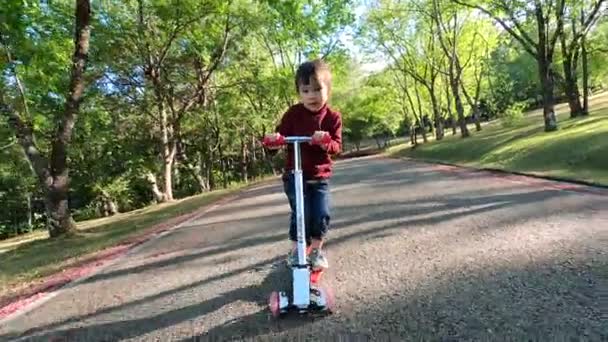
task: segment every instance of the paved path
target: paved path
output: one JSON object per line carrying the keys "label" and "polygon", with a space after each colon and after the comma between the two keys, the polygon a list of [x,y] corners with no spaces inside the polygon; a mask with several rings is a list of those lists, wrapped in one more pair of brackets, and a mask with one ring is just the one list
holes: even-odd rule
{"label": "paved path", "polygon": [[26,335],[40,341],[189,341],[194,336],[205,338],[281,337],[290,340],[296,336],[309,336],[316,340],[338,336],[462,339],[539,337],[547,341],[567,335],[607,339],[608,275],[608,196],[559,190],[535,180],[515,181],[486,174],[447,172],[436,166],[372,157],[339,162],[333,182],[333,228],[327,249],[332,267],[323,279],[336,291],[339,312],[327,318],[290,318],[277,322],[270,319],[265,305],[270,291],[288,286],[289,273],[282,264],[288,247],[287,237],[288,207],[279,183],[251,190],[235,201],[209,212],[205,217],[159,239],[104,272],[66,290],[38,308],[0,328],[0,341]]}

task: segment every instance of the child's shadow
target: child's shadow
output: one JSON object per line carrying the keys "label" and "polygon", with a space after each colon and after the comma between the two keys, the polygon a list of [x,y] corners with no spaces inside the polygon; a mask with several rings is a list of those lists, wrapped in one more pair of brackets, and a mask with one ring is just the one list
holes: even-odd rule
{"label": "child's shadow", "polygon": [[283,290],[289,293],[291,286],[291,270],[285,266],[285,261],[279,261],[270,266],[270,270],[266,269],[260,271],[269,272],[262,283],[257,286],[251,286],[237,290],[224,296],[227,304],[238,301],[247,301],[259,304],[264,308],[256,313],[240,317],[213,328],[203,333],[182,341],[209,341],[242,340],[252,339],[261,335],[272,335],[283,332],[300,328],[324,317],[323,315],[299,315],[296,313],[291,313],[281,318],[273,318],[268,307],[268,300],[271,292]]}

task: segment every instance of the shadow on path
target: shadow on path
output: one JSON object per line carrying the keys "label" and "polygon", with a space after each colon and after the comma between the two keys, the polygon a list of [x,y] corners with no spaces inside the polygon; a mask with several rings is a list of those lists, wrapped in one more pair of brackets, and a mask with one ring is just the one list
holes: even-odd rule
{"label": "shadow on path", "polygon": [[[195,329],[193,337],[197,334],[199,338],[237,338],[242,339],[269,333],[288,330],[300,327],[313,322],[314,318],[305,317],[289,316],[282,320],[273,320],[267,308],[268,295],[274,290],[285,289],[290,286],[290,272],[283,264],[284,257],[270,259],[217,277],[210,278],[139,300],[84,316],[26,332],[20,336],[37,334],[26,341],[112,341],[138,337],[149,333],[195,319],[213,312],[238,301],[254,303],[262,307],[260,311],[225,323],[201,334],[197,333]],[[269,272],[259,285],[239,288],[202,302],[197,303],[143,318],[95,324],[80,327],[52,330],[59,326],[70,323],[76,323],[105,313],[151,302],[158,298],[171,295],[178,296],[186,290],[198,287],[210,282],[246,271]],[[1,336],[5,338],[15,338],[18,336]],[[183,341],[192,340],[191,336]]]}
{"label": "shadow on path", "polygon": [[[332,225],[332,231],[348,228],[355,224],[370,223],[381,220],[397,220],[396,222],[374,230],[374,233],[402,226],[412,227],[424,225],[435,225],[442,222],[466,216],[483,214],[483,213],[514,205],[523,205],[545,201],[551,198],[571,196],[573,193],[554,190],[541,190],[532,192],[508,194],[491,195],[475,197],[462,196],[453,196],[442,200],[433,198],[382,203],[371,205],[366,204],[335,208],[336,216],[350,218],[345,220],[338,221]],[[254,246],[279,242],[286,239],[286,233],[259,236],[252,238],[246,238],[223,244],[218,247],[207,248],[199,252],[178,256],[171,258],[155,261],[134,267],[105,272],[86,279],[83,283],[89,283],[101,280],[105,280],[124,275],[143,272],[190,261]],[[271,225],[258,233],[269,234],[278,229]],[[428,217],[416,218],[410,218],[422,214],[434,214]],[[440,203],[434,206],[419,206],[427,203]],[[458,209],[461,211],[448,212],[444,211]],[[327,243],[336,243],[330,238]],[[367,210],[368,214],[358,214]],[[353,237],[361,233],[346,236]],[[341,242],[346,237],[339,237]],[[270,215],[266,218],[275,217]]]}

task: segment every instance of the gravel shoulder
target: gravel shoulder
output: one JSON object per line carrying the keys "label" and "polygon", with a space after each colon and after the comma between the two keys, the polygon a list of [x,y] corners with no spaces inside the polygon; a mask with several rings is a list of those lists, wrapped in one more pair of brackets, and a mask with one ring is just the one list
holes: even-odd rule
{"label": "gravel shoulder", "polygon": [[211,211],[207,215],[146,245],[119,263],[78,284],[68,288],[43,305],[0,328],[0,339],[116,341],[189,341],[198,336],[201,340],[257,338],[292,340],[297,337],[321,340],[359,336],[364,338],[501,339],[535,338],[549,340],[576,337],[593,340],[608,339],[608,195],[561,190],[537,179],[496,177],[488,173],[455,172],[435,165],[375,157],[339,161],[332,184],[333,225],[327,248],[331,268],[323,278],[335,290],[339,312],[329,317],[289,317],[278,322],[271,319],[265,305],[270,291],[289,287],[289,271],[282,265],[289,245],[287,238],[288,206],[278,182],[249,190],[233,201]]}

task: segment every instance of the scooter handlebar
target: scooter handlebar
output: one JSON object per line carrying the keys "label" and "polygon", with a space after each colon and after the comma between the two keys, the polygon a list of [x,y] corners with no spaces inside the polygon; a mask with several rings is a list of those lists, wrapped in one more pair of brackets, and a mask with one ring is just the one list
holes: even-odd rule
{"label": "scooter handlebar", "polygon": [[285,136],[279,135],[276,139],[272,141],[265,136],[262,142],[264,146],[279,146],[284,145],[288,143],[305,142],[311,142],[319,144],[319,143],[323,144],[327,144],[331,141],[331,137],[329,134],[325,134],[321,140],[314,141],[311,136]]}
{"label": "scooter handlebar", "polygon": [[272,140],[267,137],[264,137],[262,141],[262,144],[265,146],[280,146],[285,144],[285,138],[281,135],[279,135],[276,139]]}

